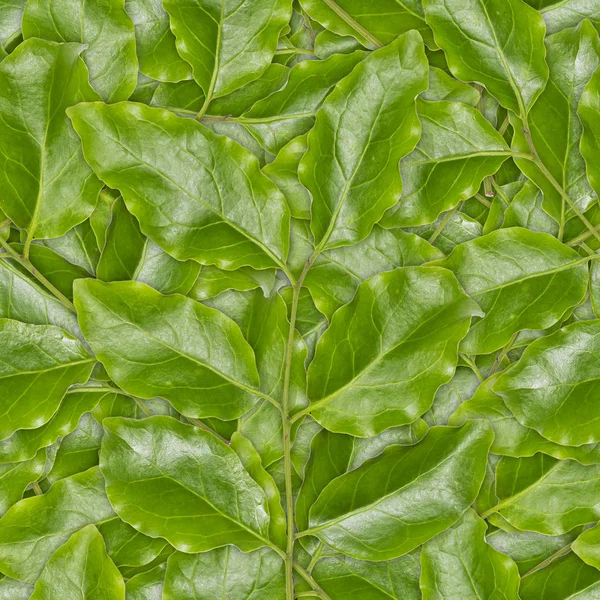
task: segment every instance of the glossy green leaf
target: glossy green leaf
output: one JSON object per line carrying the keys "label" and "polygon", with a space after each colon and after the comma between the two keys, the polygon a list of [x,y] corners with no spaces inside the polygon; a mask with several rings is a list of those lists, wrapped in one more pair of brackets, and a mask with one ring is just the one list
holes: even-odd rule
{"label": "glossy green leaf", "polygon": [[578,114],[583,128],[582,137],[580,146],[581,154],[585,160],[587,169],[587,175],[591,186],[597,194],[600,192],[600,161],[598,158],[599,145],[598,140],[600,133],[600,104],[599,97],[600,75],[600,68],[593,75],[583,90],[581,94],[578,110]]}
{"label": "glossy green leaf", "polygon": [[548,77],[548,68],[544,60],[544,50],[545,24],[540,14],[520,0],[449,0],[442,2],[435,0],[423,0],[426,20],[433,31],[436,43],[444,50],[451,71],[459,80],[480,82],[506,108],[517,114],[526,114],[544,88]]}
{"label": "glossy green leaf", "polygon": [[[582,127],[576,113],[583,90],[600,63],[600,41],[597,30],[585,20],[578,28],[565,30],[546,39],[546,58],[550,72],[548,84],[531,109],[529,116],[531,135],[538,156],[551,174],[581,211],[585,211],[597,198],[585,175],[585,164],[579,148]],[[521,169],[544,193],[544,209],[563,226],[570,211],[560,194],[532,161],[521,160],[516,162]],[[529,152],[529,145],[519,126],[516,126],[513,147],[520,152]]]}
{"label": "glossy green leaf", "polygon": [[176,38],[177,48],[181,56],[191,64],[194,78],[206,94],[206,107],[215,98],[223,96],[258,78],[272,61],[279,35],[291,16],[291,2],[287,0],[249,0],[241,4],[222,0],[218,4],[201,0],[163,0],[163,6],[169,14],[171,28]]}
{"label": "glossy green leaf", "polygon": [[28,583],[21,582],[7,577],[0,579],[0,597],[4,600],[29,600],[33,591],[33,585]]}
{"label": "glossy green leaf", "polygon": [[2,47],[9,46],[20,36],[22,17],[25,4],[25,0],[4,0],[0,5],[0,44]]}
{"label": "glossy green leaf", "polygon": [[81,144],[65,113],[66,108],[79,102],[98,99],[89,84],[87,70],[79,55],[84,48],[79,44],[59,44],[32,38],[22,44],[0,64],[0,152],[3,156],[0,178],[3,191],[0,207],[13,222],[28,233],[28,238],[60,236],[89,216],[94,208],[101,185],[83,158]]}
{"label": "glossy green leaf", "polygon": [[47,239],[40,242],[45,245],[70,262],[75,265],[83,267],[89,274],[94,274],[100,255],[100,251],[99,242],[95,235],[94,227],[96,223],[98,208],[103,202],[104,193],[102,191],[98,198],[98,204],[89,219],[78,225],[59,238]]}
{"label": "glossy green leaf", "polygon": [[161,564],[148,571],[132,576],[126,583],[126,600],[162,600],[163,596],[163,585],[166,569],[166,564]]}
{"label": "glossy green leaf", "polygon": [[387,600],[391,598],[396,598],[404,600],[420,600],[421,596],[419,588],[419,570],[418,557],[412,554],[391,561],[374,563],[356,560],[342,555],[321,559],[315,566],[313,573],[315,579],[330,597],[336,600],[348,600],[359,597],[363,600]]}
{"label": "glossy green leaf", "polygon": [[30,325],[8,319],[0,319],[0,386],[1,410],[0,438],[5,439],[20,429],[31,429],[41,426],[53,416],[68,388],[75,383],[85,383],[90,375],[95,361],[78,340],[64,331],[54,326]]}
{"label": "glossy green leaf", "polygon": [[596,0],[564,0],[556,2],[552,2],[547,6],[541,7],[540,11],[544,18],[548,34],[552,34],[567,28],[577,26],[583,19],[588,19],[595,24],[600,23],[600,3]]}
{"label": "glossy green leaf", "polygon": [[104,420],[105,433],[101,454],[101,467],[107,483],[107,492],[114,510],[122,519],[150,537],[162,536],[177,549],[188,552],[201,552],[232,543],[246,551],[269,545],[268,537],[269,515],[265,493],[246,471],[234,451],[211,434],[168,417],[159,416],[140,420],[113,418]]}
{"label": "glossy green leaf", "polygon": [[424,545],[421,555],[421,588],[424,600],[462,600],[486,598],[488,600],[511,600],[518,598],[519,576],[517,567],[511,558],[499,552],[485,542],[486,524],[470,508],[457,523]]}
{"label": "glossy green leaf", "polygon": [[461,349],[469,354],[486,354],[503,348],[517,332],[526,329],[545,329],[555,324],[567,311],[583,301],[587,286],[587,260],[549,235],[518,228],[498,230],[479,238],[456,247],[448,258],[435,263],[453,271],[466,292],[478,303],[485,315],[476,321],[461,344]]}
{"label": "glossy green leaf", "polygon": [[382,222],[383,226],[394,227],[416,226],[435,221],[440,213],[455,207],[459,202],[467,200],[477,192],[484,178],[496,172],[511,152],[503,139],[477,110],[459,102],[428,102],[420,99],[417,106],[422,128],[421,138],[415,150],[402,160],[401,169],[403,184],[402,197],[397,205],[387,212]]}
{"label": "glossy green leaf", "polygon": [[78,281],[75,286],[75,300],[81,326],[87,341],[114,381],[128,393],[144,398],[162,397],[169,400],[183,415],[196,418],[212,416],[223,419],[236,418],[247,412],[261,395],[254,354],[237,325],[221,313],[180,295],[164,296],[144,284],[133,282],[104,283],[88,279]]}
{"label": "glossy green leaf", "polygon": [[[373,226],[398,199],[402,189],[398,168],[398,161],[413,150],[418,140],[420,127],[416,113],[415,96],[427,87],[427,64],[422,41],[418,33],[408,32],[387,46],[374,52],[355,68],[351,75],[341,81],[318,112],[315,125],[308,137],[308,149],[299,166],[300,181],[312,194],[312,217],[311,228],[319,249],[323,250],[357,242],[367,237]],[[361,114],[361,119],[357,122],[355,114]]]}
{"label": "glossy green leaf", "polygon": [[539,432],[542,436],[558,444],[575,446],[600,442],[596,421],[600,416],[595,413],[597,387],[600,383],[600,373],[596,373],[597,363],[595,355],[598,351],[597,340],[600,335],[600,321],[588,321],[573,324],[553,334],[535,341],[526,349],[518,363],[501,377],[494,386],[494,390],[499,394],[520,423]]}
{"label": "glossy green leaf", "polygon": [[[193,259],[227,269],[248,265],[258,269],[281,265],[287,255],[289,213],[283,196],[260,170],[251,154],[229,139],[217,136],[196,122],[176,116],[169,112],[132,103],[109,105],[96,103],[79,105],[70,109],[69,114],[83,141],[85,155],[101,178],[109,185],[120,190],[130,212],[137,218],[144,233],[178,260]],[[179,148],[168,154],[151,152],[154,144]],[[140,129],[144,131],[145,145],[139,148]]]}
{"label": "glossy green leaf", "polygon": [[[368,461],[359,468],[333,480],[322,492],[310,512],[310,528],[306,530],[337,550],[354,557],[369,560],[385,560],[405,554],[456,522],[475,498],[483,480],[488,450],[492,440],[491,428],[483,422],[473,421],[460,428],[433,428],[421,442],[413,447],[392,446],[377,458]],[[461,477],[465,469],[469,469],[469,478]]]}
{"label": "glossy green leaf", "polygon": [[249,267],[243,267],[234,271],[224,271],[214,267],[204,266],[188,294],[188,296],[196,300],[201,301],[213,298],[224,292],[231,290],[242,291],[248,291],[260,288],[265,297],[269,296],[275,285],[276,270],[255,270]]}
{"label": "glossy green leaf", "polygon": [[92,3],[82,3],[77,0],[27,0],[22,25],[24,39],[40,38],[56,42],[74,42],[85,45],[81,55],[88,68],[92,87],[108,102],[126,101],[134,91],[137,80],[138,65],[135,48],[135,39],[133,23],[124,10],[123,0],[96,0]]}
{"label": "glossy green leaf", "polygon": [[136,44],[140,71],[154,80],[176,82],[191,78],[191,66],[179,56],[176,47],[176,40],[170,29],[169,17],[167,12],[163,8],[161,0],[125,0],[125,10],[134,23]]}
{"label": "glossy green leaf", "polygon": [[433,101],[438,101],[461,102],[469,105],[473,107],[477,105],[480,99],[480,94],[475,87],[461,82],[455,79],[443,70],[430,64],[429,73],[429,87],[420,95],[424,100]]}
{"label": "glossy green leaf", "polygon": [[178,600],[182,598],[194,598],[198,600],[211,600],[215,598],[225,598],[233,600],[285,600],[285,577],[282,560],[273,550],[265,549],[250,553],[243,553],[233,546],[227,546],[201,554],[189,554],[175,553],[169,558],[164,583],[163,600]]}
{"label": "glossy green leaf", "polygon": [[104,487],[104,480],[97,467],[58,482],[44,495],[22,500],[12,507],[0,520],[0,570],[9,576],[22,581],[35,582],[55,550],[64,544],[73,533],[90,524],[98,523],[113,517],[114,513],[107,499]]}
{"label": "glossy green leaf", "polygon": [[311,400],[310,413],[318,422],[329,430],[363,436],[374,435],[387,428],[412,422],[430,407],[437,389],[451,378],[457,363],[458,344],[466,333],[472,316],[481,314],[476,304],[466,296],[451,273],[444,269],[425,267],[406,267],[375,276],[360,285],[354,299],[335,313],[330,326],[318,343],[315,357],[308,370],[308,395]]}
{"label": "glossy green leaf", "polygon": [[32,459],[21,462],[4,464],[0,465],[0,515],[5,514],[8,509],[22,498],[24,492],[28,485],[40,479],[44,472],[46,461],[46,454],[45,450],[40,450]]}

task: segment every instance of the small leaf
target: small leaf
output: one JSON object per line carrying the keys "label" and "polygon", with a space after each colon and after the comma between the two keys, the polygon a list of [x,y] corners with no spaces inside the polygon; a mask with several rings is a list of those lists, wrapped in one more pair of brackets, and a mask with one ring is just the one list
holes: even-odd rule
{"label": "small leaf", "polygon": [[105,433],[101,453],[101,467],[107,483],[107,493],[116,512],[123,520],[150,537],[163,537],[178,550],[189,552],[201,552],[232,543],[246,551],[270,545],[268,539],[269,517],[265,493],[246,471],[234,451],[210,433],[179,422],[173,418],[160,416],[139,420],[112,418],[104,420]]}
{"label": "small leaf", "polygon": [[12,435],[19,429],[32,429],[40,426],[49,421],[57,409],[68,388],[75,383],[85,383],[90,376],[95,360],[85,349],[79,341],[65,331],[53,326],[31,325],[8,319],[0,319],[0,415],[0,439],[4,439]]}
{"label": "small leaf", "polygon": [[513,600],[518,597],[518,590],[520,581],[517,567],[512,559],[496,550],[485,541],[486,524],[470,508],[457,523],[424,545],[421,555],[421,588],[424,600],[479,600],[484,597],[488,600]]}
{"label": "small leaf", "polygon": [[46,494],[22,500],[12,507],[0,520],[0,569],[9,576],[22,581],[35,582],[54,551],[65,543],[71,534],[90,524],[97,523],[115,516],[107,499],[104,487],[104,480],[97,467],[58,482],[50,488]]}
{"label": "small leaf", "polygon": [[[370,560],[386,560],[403,555],[430,539],[457,521],[476,497],[484,477],[488,450],[492,440],[491,429],[483,421],[471,421],[458,429],[445,427],[433,428],[419,444],[411,447],[392,446],[377,458],[368,461],[358,468],[334,480],[323,490],[310,513],[310,528],[302,534],[315,535],[335,549],[355,558]],[[468,470],[469,478],[461,476]]]}
{"label": "small leaf", "polygon": [[420,129],[415,106],[415,96],[427,88],[427,64],[422,41],[418,33],[408,32],[387,46],[374,52],[356,67],[353,72],[339,83],[318,112],[315,125],[308,137],[308,149],[299,166],[300,181],[312,194],[312,217],[311,228],[319,250],[355,243],[365,238],[387,209],[394,205],[402,191],[397,161],[413,150],[418,140]]}
{"label": "small leaf", "polygon": [[68,541],[51,556],[35,585],[31,600],[54,600],[59,597],[68,598],[82,598],[82,600],[125,600],[125,585],[122,577],[117,568],[107,555],[102,537],[94,525],[89,525],[71,536]]}
{"label": "small leaf", "polygon": [[311,399],[310,414],[322,425],[330,430],[364,437],[374,435],[387,428],[412,422],[429,408],[439,387],[451,379],[457,362],[458,343],[466,334],[471,317],[480,314],[477,305],[464,294],[452,274],[444,269],[426,267],[406,267],[375,276],[360,285],[354,299],[335,313],[330,326],[318,343],[315,357],[308,370],[308,394]]}
{"label": "small leaf", "polygon": [[122,0],[95,0],[93,4],[82,3],[77,0],[27,0],[22,25],[24,38],[39,38],[57,42],[75,42],[84,45],[82,57],[88,68],[92,87],[108,102],[116,102],[126,100],[130,97],[136,87],[138,67],[133,23],[125,11]]}

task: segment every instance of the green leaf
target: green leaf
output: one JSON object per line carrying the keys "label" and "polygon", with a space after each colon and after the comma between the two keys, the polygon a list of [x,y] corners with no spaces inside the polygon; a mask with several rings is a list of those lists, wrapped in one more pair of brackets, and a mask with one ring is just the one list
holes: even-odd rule
{"label": "green leaf", "polygon": [[112,518],[114,513],[107,499],[104,487],[104,480],[97,467],[58,482],[44,495],[22,500],[12,507],[0,520],[0,568],[2,572],[16,579],[28,582],[36,582],[51,554],[66,542],[70,535],[88,525]]}
{"label": "green leaf", "polygon": [[444,269],[425,267],[406,267],[375,276],[360,285],[354,299],[334,314],[330,327],[321,338],[308,372],[308,395],[312,402],[308,410],[315,419],[327,429],[365,437],[376,434],[389,427],[410,423],[429,409],[438,388],[451,379],[458,359],[458,343],[466,335],[471,316],[481,314],[476,304],[465,295],[452,274]]}
{"label": "green leaf", "polygon": [[438,101],[461,102],[474,107],[480,102],[480,94],[476,88],[470,85],[460,82],[452,77],[442,69],[435,67],[430,64],[429,71],[429,88],[422,93],[421,98],[428,101]]}
{"label": "green leaf", "polygon": [[599,542],[600,526],[596,525],[594,528],[586,530],[573,542],[572,547],[573,552],[579,556],[586,563],[598,569],[600,565],[600,546]]}
{"label": "green leaf", "polygon": [[10,46],[20,37],[22,17],[25,4],[25,0],[4,0],[0,5],[0,46],[5,47]]}
{"label": "green leaf", "polygon": [[237,325],[220,312],[180,295],[164,296],[142,283],[132,282],[104,283],[86,278],[75,283],[75,301],[82,330],[88,342],[112,379],[127,393],[144,398],[162,397],[169,401],[185,416],[199,418],[212,416],[222,419],[237,418],[249,410],[260,396],[265,397],[259,390],[259,381],[254,354]]}
{"label": "green leaf", "polygon": [[163,5],[170,17],[170,26],[176,38],[177,48],[181,56],[191,65],[194,78],[206,94],[205,109],[213,98],[221,97],[260,77],[272,61],[280,33],[291,17],[291,2],[287,0],[249,0],[242,5],[222,0],[218,3],[201,0],[164,0]]}
{"label": "green leaf", "polygon": [[401,200],[385,214],[382,224],[387,227],[417,226],[435,221],[439,214],[472,197],[479,189],[484,178],[495,173],[511,153],[502,137],[477,110],[459,102],[429,102],[420,99],[417,103],[418,114],[422,125],[422,135],[416,149],[402,160],[401,171],[404,187]]}
{"label": "green leaf", "polygon": [[233,546],[227,546],[201,554],[190,554],[174,553],[168,561],[162,600],[178,600],[182,598],[194,598],[198,600],[211,600],[215,598],[225,598],[233,600],[285,600],[285,576],[283,561],[273,550],[263,549],[250,553],[242,553]]}
{"label": "green leaf", "polygon": [[[303,533],[315,535],[335,549],[355,558],[370,560],[385,560],[397,557],[410,551],[456,522],[476,497],[484,477],[488,449],[492,441],[491,429],[483,421],[472,421],[459,428],[437,427],[432,429],[420,443],[412,447],[392,446],[377,458],[367,461],[359,468],[333,480],[322,492],[310,512],[310,528]],[[470,477],[463,477],[466,469]]]}
{"label": "green leaf", "polygon": [[[585,163],[578,145],[582,134],[582,125],[576,113],[583,90],[600,63],[600,42],[597,31],[587,20],[578,27],[555,34],[546,39],[546,55],[550,73],[548,84],[531,109],[529,116],[531,135],[538,157],[581,211],[585,212],[597,198],[586,177]],[[570,211],[561,195],[533,162],[525,160],[517,160],[518,167],[544,192],[544,209],[563,226]],[[513,147],[520,152],[529,152],[529,145],[520,127],[516,125],[514,129]]]}
{"label": "green leaf", "polygon": [[420,582],[424,600],[478,600],[482,598],[489,600],[512,600],[518,597],[518,590],[520,581],[517,566],[511,558],[496,550],[485,541],[486,524],[470,508],[457,523],[424,545],[421,555],[422,572]]}
{"label": "green leaf", "polygon": [[435,46],[431,31],[425,21],[423,10],[420,0],[383,0],[374,4],[365,4],[357,0],[302,0],[301,5],[311,18],[317,21],[327,29],[339,35],[353,37],[366,47],[375,48],[392,43],[399,35],[411,30],[418,30],[429,46]]}
{"label": "green leaf", "polygon": [[101,185],[83,158],[80,141],[65,114],[66,108],[79,102],[98,99],[89,84],[87,70],[79,55],[84,48],[78,44],[59,44],[32,38],[23,43],[7,58],[0,63],[0,152],[5,158],[0,169],[0,181],[3,191],[0,207],[17,226],[27,231],[28,239],[59,236],[87,218],[93,212]]}
{"label": "green leaf", "polygon": [[198,301],[203,301],[217,296],[229,290],[248,291],[260,288],[265,298],[274,289],[276,270],[255,270],[249,267],[243,267],[234,271],[224,271],[215,267],[205,266],[189,292],[188,296]]}
{"label": "green leaf", "polygon": [[311,294],[319,311],[330,319],[336,310],[352,300],[360,284],[367,279],[379,273],[406,266],[416,266],[442,257],[443,254],[417,235],[406,233],[400,229],[386,230],[376,224],[368,237],[355,245],[332,249],[319,256],[305,278],[304,284]]}
{"label": "green leaf", "polygon": [[542,206],[543,202],[543,194],[532,181],[527,181],[519,192],[517,192],[504,214],[504,221],[503,225],[505,228],[516,227],[523,227],[534,231],[546,233],[557,237],[558,233],[558,223],[544,211]]}
{"label": "green leaf", "polygon": [[0,465],[0,515],[4,515],[8,509],[22,498],[24,492],[28,485],[40,479],[43,475],[46,463],[46,450],[40,450],[32,459],[21,462],[4,464]]}
{"label": "green leaf", "polygon": [[373,226],[397,200],[402,190],[397,161],[413,150],[418,140],[420,128],[415,105],[415,96],[427,88],[427,64],[422,41],[418,33],[408,32],[389,45],[372,53],[338,84],[318,112],[315,125],[308,137],[308,149],[299,166],[300,181],[312,194],[312,218],[311,227],[318,249],[322,250],[355,243],[367,237]]}
{"label": "green leaf", "polygon": [[[289,213],[283,196],[260,170],[256,160],[251,154],[229,139],[217,136],[197,122],[178,117],[167,111],[130,103],[111,105],[83,103],[67,111],[83,141],[86,158],[98,174],[109,186],[120,190],[129,211],[139,220],[141,231],[178,260],[193,259],[229,270],[244,266],[259,268],[281,266],[287,256]],[[149,157],[138,143],[142,137],[145,147],[161,146],[173,148],[168,154],[150,152]]]}
{"label": "green leaf", "polygon": [[112,418],[104,420],[105,433],[101,453],[101,467],[107,483],[107,493],[116,512],[123,520],[150,537],[163,537],[178,550],[189,552],[201,552],[232,543],[246,551],[270,545],[268,539],[269,515],[265,493],[246,471],[234,451],[210,433],[179,422],[173,418],[160,416],[139,420]]}
{"label": "green leaf", "polygon": [[130,578],[126,583],[126,600],[162,600],[163,596],[163,585],[166,569],[166,564],[160,564],[150,570],[136,575]]}
{"label": "green leaf", "polygon": [[563,1],[551,2],[549,6],[542,7],[540,11],[543,16],[546,23],[547,33],[552,34],[567,28],[576,26],[585,19],[590,19],[596,26],[600,21],[600,3],[596,0],[561,0]]}
{"label": "green leaf", "polygon": [[503,348],[517,332],[527,329],[546,329],[557,323],[566,312],[584,301],[587,285],[587,259],[549,235],[518,228],[499,230],[456,247],[449,257],[435,263],[453,271],[466,292],[481,306],[485,316],[475,321],[469,332],[461,344],[461,350],[468,354],[487,354]]}
{"label": "green leaf", "polygon": [[412,553],[408,555],[391,561],[377,563],[360,561],[341,555],[322,559],[317,562],[312,573],[315,579],[330,597],[339,600],[349,600],[359,597],[363,600],[388,600],[392,598],[398,598],[404,600],[420,600],[421,596],[419,588],[419,568],[418,557]]}
{"label": "green leaf", "polygon": [[4,600],[29,600],[33,591],[33,585],[5,577],[0,580],[0,597]]}
{"label": "green leaf", "polygon": [[135,48],[135,39],[133,23],[125,11],[122,0],[96,0],[93,4],[82,3],[77,0],[27,0],[22,25],[24,38],[39,38],[57,42],[74,42],[85,45],[81,55],[88,68],[92,87],[108,102],[115,102],[127,100],[136,88],[138,65]]}
{"label": "green leaf", "polygon": [[73,264],[83,267],[90,274],[94,274],[100,255],[99,243],[95,235],[95,231],[92,227],[96,224],[98,207],[102,205],[104,195],[102,191],[98,198],[98,204],[89,219],[78,225],[59,238],[49,239],[43,240],[41,243],[50,248],[67,260]]}
{"label": "green leaf", "polygon": [[68,388],[75,383],[85,383],[90,376],[95,360],[85,349],[79,341],[65,331],[53,326],[31,325],[8,319],[0,319],[0,409],[2,417],[0,421],[0,439],[5,439],[20,429],[32,429],[40,426],[49,421],[57,409]]}
{"label": "green leaf", "polygon": [[600,147],[598,140],[600,135],[600,102],[599,98],[600,78],[600,68],[598,68],[582,91],[578,109],[578,115],[580,119],[583,130],[580,146],[581,154],[585,160],[588,180],[597,195],[600,193],[600,161],[598,158],[598,154]]}
{"label": "green leaf", "polygon": [[499,394],[521,424],[537,431],[545,438],[559,444],[575,446],[600,442],[596,421],[600,416],[596,411],[595,399],[600,385],[600,375],[595,355],[599,351],[600,321],[587,321],[570,325],[553,334],[534,341],[526,349],[518,363],[501,377],[494,386],[494,390]]}
{"label": "green leaf", "polygon": [[125,600],[125,585],[122,577],[117,568],[106,553],[102,537],[94,525],[89,525],[71,536],[68,541],[51,556],[35,585],[32,600],[53,600],[59,597],[86,600]]}
{"label": "green leaf", "polygon": [[459,80],[480,82],[506,108],[517,114],[525,115],[545,87],[548,76],[548,68],[544,60],[544,50],[545,24],[540,14],[520,0],[491,0],[484,2],[477,0],[423,0],[426,20],[433,31],[436,43],[444,50],[451,71]]}
{"label": "green leaf", "polygon": [[585,564],[573,553],[552,562],[546,567],[523,579],[520,590],[520,596],[522,600],[593,600],[600,592],[600,572],[596,569]]}
{"label": "green leaf", "polygon": [[134,23],[136,44],[140,71],[154,80],[170,82],[176,82],[191,78],[191,66],[179,56],[176,47],[176,39],[170,29],[169,17],[167,12],[163,8],[161,0],[125,0],[125,10]]}
{"label": "green leaf", "polygon": [[[561,535],[580,525],[599,521],[600,513],[596,500],[600,489],[600,465],[596,464],[584,466],[573,460],[557,460],[544,454],[537,454],[529,458],[503,458],[497,468],[496,492],[501,502],[489,512],[496,512],[513,526],[521,530],[535,531],[547,535]],[[547,506],[551,501],[552,511],[539,509]]]}

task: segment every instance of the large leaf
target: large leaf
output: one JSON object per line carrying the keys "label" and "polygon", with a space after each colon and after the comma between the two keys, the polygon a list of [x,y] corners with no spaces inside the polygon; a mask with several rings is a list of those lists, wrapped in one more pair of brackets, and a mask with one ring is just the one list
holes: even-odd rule
{"label": "large leaf", "polygon": [[75,283],[75,300],[81,325],[86,339],[115,382],[128,393],[144,398],[164,397],[186,416],[195,418],[212,416],[223,419],[237,418],[249,410],[261,394],[254,354],[237,325],[220,312],[180,295],[164,296],[144,284],[133,282],[104,283],[86,278]]}
{"label": "large leaf", "polygon": [[134,23],[138,59],[140,71],[149,77],[158,81],[176,82],[191,78],[191,66],[179,56],[176,47],[176,41],[169,25],[169,17],[162,5],[162,0],[126,0],[125,9]]}
{"label": "large leaf", "polygon": [[[111,105],[96,103],[79,105],[68,110],[74,125],[83,140],[85,155],[96,172],[109,186],[120,190],[130,212],[137,218],[144,233],[178,260],[193,259],[227,269],[233,269],[246,265],[263,268],[281,265],[287,256],[289,215],[284,197],[260,170],[256,159],[233,141],[216,135],[198,123],[188,119],[178,117],[167,111],[130,103]],[[170,153],[154,152],[154,147],[171,147]]]}
{"label": "large leaf", "polygon": [[544,6],[540,11],[545,19],[548,35],[564,29],[578,25],[583,19],[589,19],[595,24],[600,23],[600,3],[596,0],[564,0],[556,2],[552,1],[548,6]]}
{"label": "large leaf", "polygon": [[280,32],[291,18],[291,0],[246,0],[239,2],[226,1],[212,2],[205,0],[163,0],[163,5],[170,16],[172,30],[177,40],[177,48],[182,57],[191,64],[194,78],[204,91],[206,97],[205,106],[209,104],[211,100],[228,94],[259,77],[270,64],[276,49]]}
{"label": "large leaf", "polygon": [[415,105],[415,96],[427,87],[427,64],[422,41],[418,33],[409,31],[387,46],[374,52],[356,67],[353,72],[339,83],[318,112],[315,125],[308,137],[308,149],[299,166],[300,181],[312,194],[312,216],[311,229],[320,250],[358,242],[369,234],[373,226],[399,198],[402,188],[397,162],[412,150],[417,143],[420,128]]}
{"label": "large leaf", "polygon": [[0,439],[5,439],[20,429],[32,429],[41,426],[53,416],[68,388],[75,383],[85,383],[90,376],[95,360],[85,349],[77,339],[57,327],[41,325],[31,325],[8,319],[0,319]]}
{"label": "large leaf", "polygon": [[22,500],[12,507],[0,521],[0,567],[3,573],[22,581],[35,582],[49,559],[56,549],[66,542],[70,535],[88,525],[114,517],[114,513],[107,499],[104,487],[104,480],[97,466],[87,471],[57,482],[45,495]]}
{"label": "large leaf", "polygon": [[79,56],[84,48],[78,44],[59,44],[32,38],[20,45],[0,66],[0,152],[3,157],[0,173],[0,181],[3,191],[0,207],[17,226],[27,231],[29,239],[36,237],[58,237],[87,218],[93,211],[101,185],[83,158],[80,141],[65,114],[66,108],[79,102],[97,99],[97,95],[89,85],[87,69]]}
{"label": "large leaf", "polygon": [[516,565],[512,559],[491,547],[485,540],[486,524],[470,508],[456,524],[424,545],[421,555],[421,588],[424,600],[479,600],[483,597],[487,600],[513,600],[518,597],[519,573]]}
{"label": "large leaf", "polygon": [[86,45],[82,53],[82,57],[89,70],[91,84],[105,101],[112,102],[127,100],[136,88],[138,65],[135,48],[135,39],[133,23],[124,10],[123,0],[96,0],[92,3],[83,3],[78,0],[27,0],[22,25],[24,38],[41,38],[56,42],[74,42]]}
{"label": "large leaf", "polygon": [[248,475],[234,451],[210,433],[179,422],[173,418],[158,416],[140,420],[113,418],[104,420],[105,433],[101,453],[101,467],[107,483],[107,492],[112,505],[119,516],[143,533],[152,537],[163,537],[178,550],[189,552],[201,552],[229,544],[234,544],[246,551],[270,545],[268,538],[269,516],[264,490]]}
{"label": "large leaf", "polygon": [[476,304],[465,295],[452,274],[446,270],[435,267],[406,267],[375,276],[360,285],[354,299],[334,314],[330,327],[321,338],[308,372],[308,395],[311,400],[310,413],[318,422],[329,430],[363,436],[374,435],[388,427],[412,422],[430,407],[437,389],[451,378],[457,363],[458,344],[466,333],[472,316],[481,314]]}
{"label": "large leaf", "polygon": [[573,324],[553,334],[535,341],[527,347],[518,363],[501,377],[494,386],[494,390],[499,394],[520,423],[539,432],[544,437],[558,444],[575,446],[600,442],[597,421],[600,417],[597,407],[597,400],[600,389],[600,371],[596,356],[600,349],[600,321],[588,321]]}
{"label": "large leaf", "polygon": [[433,222],[440,213],[455,207],[459,202],[469,199],[477,192],[484,178],[495,173],[511,153],[503,138],[477,110],[459,102],[429,102],[420,99],[417,104],[419,118],[422,125],[422,136],[415,150],[402,160],[401,169],[403,184],[402,197],[397,205],[387,212],[382,222],[385,227],[397,227],[416,226]]}
{"label": "large leaf", "polygon": [[526,114],[544,88],[548,77],[548,68],[544,60],[544,49],[545,25],[541,15],[521,0],[447,0],[443,2],[436,0],[423,0],[426,19],[433,31],[436,42],[445,52],[450,70],[459,80],[480,82],[503,106],[517,114]]}
{"label": "large leaf", "polygon": [[0,465],[0,516],[6,513],[9,508],[21,499],[28,485],[41,479],[46,465],[46,450],[41,450],[32,459],[21,462],[4,464]]}
{"label": "large leaf", "polygon": [[448,258],[435,263],[453,271],[466,292],[481,306],[485,316],[475,322],[460,346],[468,354],[487,354],[506,346],[514,334],[524,329],[546,329],[558,322],[567,311],[583,301],[587,286],[587,260],[548,234],[533,232],[519,227],[499,230],[456,247]]}
{"label": "large leaf", "polygon": [[74,534],[50,558],[35,585],[31,600],[54,600],[60,597],[87,600],[125,600],[125,585],[119,570],[107,555],[102,537],[94,525],[89,525]]}
{"label": "large leaf", "polygon": [[243,553],[233,546],[226,547],[200,554],[192,554],[174,553],[168,561],[162,600],[179,600],[183,598],[194,598],[198,600],[212,600],[216,598],[225,598],[233,600],[285,600],[285,577],[283,561],[273,550],[263,549],[250,553]]}
{"label": "large leaf", "polygon": [[[529,115],[531,135],[538,156],[552,175],[581,211],[585,211],[597,198],[586,177],[585,163],[579,148],[582,126],[576,113],[583,90],[600,63],[600,42],[597,31],[588,21],[584,21],[578,28],[565,30],[546,39],[547,61],[550,72],[548,84],[533,106]],[[544,193],[544,209],[564,227],[569,210],[560,194],[533,162],[521,159],[518,164],[521,169]],[[516,126],[513,147],[522,152],[529,152],[529,146],[520,127]]]}
{"label": "large leaf", "polygon": [[[384,560],[397,557],[408,552],[439,533],[457,521],[476,497],[484,477],[488,450],[492,440],[491,428],[482,421],[472,421],[459,428],[437,427],[432,429],[420,443],[412,447],[391,446],[378,457],[368,461],[359,468],[333,480],[322,492],[310,513],[310,528],[304,532],[315,535],[329,545],[347,555],[368,560]],[[468,470],[469,478],[462,476]]]}

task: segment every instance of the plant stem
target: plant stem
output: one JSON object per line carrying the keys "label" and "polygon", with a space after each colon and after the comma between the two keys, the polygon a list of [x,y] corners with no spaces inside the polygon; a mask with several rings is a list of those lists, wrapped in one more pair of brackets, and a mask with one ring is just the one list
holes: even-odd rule
{"label": "plant stem", "polygon": [[223,437],[210,427],[200,420],[198,419],[186,417],[186,418],[192,425],[210,433],[219,439],[224,443],[229,446],[230,445],[230,441]]}
{"label": "plant stem", "polygon": [[307,568],[307,572],[311,574],[312,570],[319,559],[322,552],[324,548],[324,543],[322,542],[321,541],[311,560]]}
{"label": "plant stem", "polygon": [[36,495],[40,496],[43,495],[43,492],[38,482],[36,481],[35,480],[32,484],[32,488]]}
{"label": "plant stem", "polygon": [[481,371],[477,366],[474,360],[468,356],[462,353],[459,353],[460,358],[471,368],[480,382],[484,382],[485,378]]}
{"label": "plant stem", "polygon": [[567,554],[571,551],[571,544],[568,544],[534,567],[524,574],[522,578],[529,576],[551,564],[556,559]]}
{"label": "plant stem", "polygon": [[436,229],[434,231],[428,240],[429,244],[433,244],[435,241],[443,231],[450,220],[455,213],[459,210],[462,205],[462,202],[456,206],[448,212]]}
{"label": "plant stem", "polygon": [[37,270],[27,257],[26,258],[18,253],[4,240],[0,236],[0,244],[4,249],[8,255],[22,266],[59,300],[66,308],[73,312],[76,312],[75,305],[67,298]]}
{"label": "plant stem", "polygon": [[311,574],[306,571],[300,564],[294,563],[293,566],[295,570],[299,573],[304,580],[312,586],[315,594],[324,600],[332,600],[328,595],[319,585],[314,579]]}

